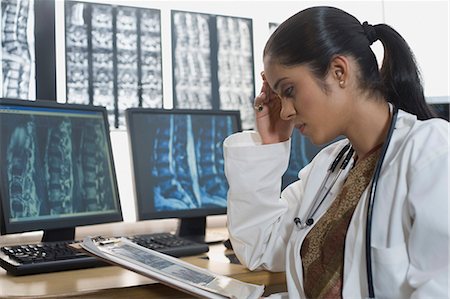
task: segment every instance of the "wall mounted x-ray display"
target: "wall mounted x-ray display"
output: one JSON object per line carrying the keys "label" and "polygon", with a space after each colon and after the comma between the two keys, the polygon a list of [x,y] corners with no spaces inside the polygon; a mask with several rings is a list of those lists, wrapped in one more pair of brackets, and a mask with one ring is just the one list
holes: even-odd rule
{"label": "wall mounted x-ray display", "polygon": [[275,30],[279,25],[278,23],[269,22],[269,29],[270,33],[273,33]]}
{"label": "wall mounted x-ray display", "polygon": [[162,83],[161,30],[160,10],[151,9],[68,1],[65,6],[66,38],[66,101],[72,103],[102,105],[108,108],[111,127],[121,128],[125,126],[124,110],[128,107],[139,107],[162,108],[163,104]]}
{"label": "wall mounted x-ray display", "polygon": [[240,110],[243,128],[248,129],[254,127],[253,99],[255,95],[252,24],[251,19],[215,15],[200,13],[177,11],[172,11],[172,46],[173,76],[173,96],[175,108],[190,109]]}
{"label": "wall mounted x-ray display", "polygon": [[34,33],[34,0],[1,0],[1,13],[0,17],[1,23],[1,42],[0,65],[0,97],[20,99],[35,99],[35,89],[34,74],[35,70]]}

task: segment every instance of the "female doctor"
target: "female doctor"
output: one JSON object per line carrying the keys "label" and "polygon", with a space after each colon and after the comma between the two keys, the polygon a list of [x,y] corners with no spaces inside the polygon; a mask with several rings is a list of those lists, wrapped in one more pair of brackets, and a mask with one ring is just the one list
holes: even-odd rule
{"label": "female doctor", "polygon": [[[448,122],[434,118],[426,105],[418,71],[412,54],[406,42],[394,29],[384,24],[375,25],[361,24],[356,18],[341,10],[329,7],[314,7],[299,12],[282,23],[269,39],[265,47],[263,58],[264,66],[262,91],[255,99],[257,133],[252,131],[236,133],[224,141],[225,169],[230,187],[228,197],[228,227],[233,248],[240,261],[252,270],[260,266],[271,271],[286,271],[288,294],[278,294],[294,298],[448,298],[449,241],[448,152]],[[315,144],[324,144],[340,136],[345,138],[326,147],[299,174],[299,179],[280,193],[282,176],[288,166],[291,134],[295,128]],[[377,39],[384,45],[384,60],[380,70],[370,46]]]}

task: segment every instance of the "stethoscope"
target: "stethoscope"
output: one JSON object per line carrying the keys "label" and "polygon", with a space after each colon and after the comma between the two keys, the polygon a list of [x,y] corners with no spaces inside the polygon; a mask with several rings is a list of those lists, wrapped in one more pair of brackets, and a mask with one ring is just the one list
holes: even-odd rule
{"label": "stethoscope", "polygon": [[[327,170],[327,174],[321,184],[318,191],[313,199],[313,203],[308,210],[305,217],[306,221],[302,221],[299,217],[294,217],[294,222],[298,229],[303,229],[314,224],[314,216],[332,189],[340,175],[347,167],[354,153],[352,146],[348,142],[340,151]],[[394,130],[398,115],[398,109],[393,106],[393,113],[385,142],[382,147],[380,157],[376,165],[372,179],[369,196],[366,219],[366,233],[365,240],[366,262],[367,278],[369,297],[367,298],[375,298],[373,283],[371,248],[371,232],[374,202],[376,194],[377,186],[383,162]],[[335,171],[340,163],[339,169],[329,185],[327,184],[331,176]]]}

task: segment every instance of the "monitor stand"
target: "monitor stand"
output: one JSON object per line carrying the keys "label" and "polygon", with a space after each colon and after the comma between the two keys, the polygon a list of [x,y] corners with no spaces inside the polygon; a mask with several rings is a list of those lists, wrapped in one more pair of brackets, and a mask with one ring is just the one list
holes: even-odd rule
{"label": "monitor stand", "polygon": [[184,238],[200,243],[212,244],[213,243],[223,242],[228,237],[216,233],[208,234],[206,231],[206,216],[201,216],[203,217],[198,217],[180,218],[178,225],[177,235]]}
{"label": "monitor stand", "polygon": [[179,220],[177,234],[178,236],[200,243],[205,243],[206,221],[206,217],[194,217],[192,218],[180,218]]}
{"label": "monitor stand", "polygon": [[44,242],[68,241],[74,240],[75,238],[75,227],[70,227],[72,228],[49,229],[45,230],[41,241]]}

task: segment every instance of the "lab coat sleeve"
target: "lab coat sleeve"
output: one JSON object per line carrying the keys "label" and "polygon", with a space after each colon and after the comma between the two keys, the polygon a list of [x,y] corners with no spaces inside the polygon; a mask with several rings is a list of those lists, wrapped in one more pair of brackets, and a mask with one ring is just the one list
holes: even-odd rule
{"label": "lab coat sleeve", "polygon": [[448,124],[441,129],[428,133],[426,142],[434,145],[419,153],[420,157],[413,163],[408,178],[408,196],[407,201],[412,224],[408,242],[408,249],[410,257],[410,265],[407,277],[410,284],[415,290],[410,298],[449,298],[449,225],[449,203],[448,190],[449,180],[448,167],[449,163],[448,140]]}
{"label": "lab coat sleeve", "polygon": [[293,226],[291,217],[286,217],[296,204],[295,200],[299,191],[294,193],[295,185],[289,188],[287,197],[280,198],[282,174],[286,171],[289,161],[290,141],[275,144],[261,145],[258,134],[254,132],[243,132],[228,137],[224,144],[225,172],[229,185],[227,214],[228,214],[227,222],[231,241],[234,251],[241,262],[251,270],[260,266],[273,271],[285,271],[285,252],[288,240]]}

